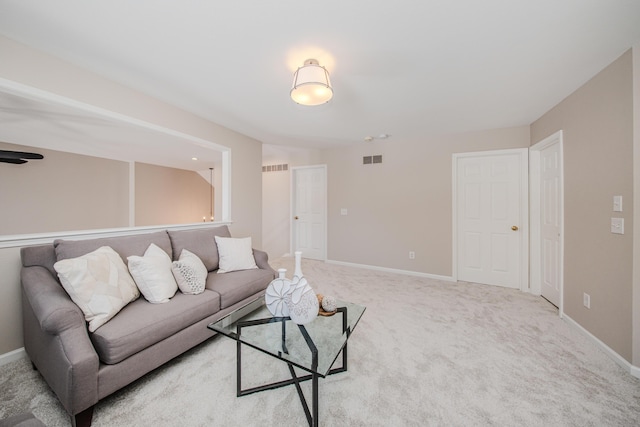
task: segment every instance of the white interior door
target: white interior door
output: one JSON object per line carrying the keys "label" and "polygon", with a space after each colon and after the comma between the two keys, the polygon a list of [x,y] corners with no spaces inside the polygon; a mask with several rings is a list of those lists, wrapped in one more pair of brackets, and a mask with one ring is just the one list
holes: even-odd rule
{"label": "white interior door", "polygon": [[293,200],[291,205],[293,210],[292,243],[294,251],[301,251],[303,257],[321,260],[326,260],[326,166],[314,166],[301,168],[292,168]]}
{"label": "white interior door", "polygon": [[531,147],[531,236],[532,249],[531,256],[531,270],[532,292],[540,295],[559,308],[562,317],[563,259],[563,171],[562,148],[562,132],[561,130]]}
{"label": "white interior door", "polygon": [[541,279],[541,295],[555,305],[559,307],[560,293],[560,203],[560,156],[558,144],[554,144],[541,151],[540,155],[541,175],[541,202],[541,264],[542,270]]}
{"label": "white interior door", "polygon": [[455,186],[456,248],[457,279],[466,281],[522,289],[528,287],[528,189],[528,158],[526,149],[516,149],[454,155]]}

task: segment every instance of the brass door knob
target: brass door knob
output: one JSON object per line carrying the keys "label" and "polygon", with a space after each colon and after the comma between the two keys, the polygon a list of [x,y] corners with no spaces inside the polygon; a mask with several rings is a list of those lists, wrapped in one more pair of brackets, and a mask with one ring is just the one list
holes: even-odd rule
{"label": "brass door knob", "polygon": [[297,220],[300,218],[297,216],[295,216],[294,219]]}
{"label": "brass door knob", "polygon": [[518,227],[514,225],[515,226],[513,226],[510,228],[514,231],[517,231],[519,228]]}

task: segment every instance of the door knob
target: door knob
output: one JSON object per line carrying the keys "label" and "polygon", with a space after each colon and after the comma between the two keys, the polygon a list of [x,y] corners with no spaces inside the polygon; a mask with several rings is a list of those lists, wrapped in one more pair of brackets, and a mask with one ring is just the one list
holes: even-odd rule
{"label": "door knob", "polygon": [[295,216],[294,219],[297,220],[300,218],[297,216]]}
{"label": "door knob", "polygon": [[513,226],[510,228],[514,231],[517,231],[519,228],[518,227],[514,225],[515,226]]}

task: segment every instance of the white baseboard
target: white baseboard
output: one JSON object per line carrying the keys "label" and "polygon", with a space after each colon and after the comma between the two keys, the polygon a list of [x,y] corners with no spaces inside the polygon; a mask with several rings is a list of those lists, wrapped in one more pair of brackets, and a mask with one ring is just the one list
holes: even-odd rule
{"label": "white baseboard", "polygon": [[0,354],[0,366],[2,366],[25,357],[26,359],[27,355],[24,348],[20,348],[4,354]]}
{"label": "white baseboard", "polygon": [[620,355],[574,320],[564,313],[563,320],[576,329],[592,341],[606,353],[611,358],[619,365],[633,376],[639,378],[640,378],[640,367],[634,366]]}
{"label": "white baseboard", "polygon": [[418,277],[421,277],[439,280],[451,282],[457,282],[453,277],[412,271],[382,267],[370,265],[351,263],[339,261],[331,260],[325,261],[330,264],[340,265],[344,266],[360,268],[385,272],[394,273]]}

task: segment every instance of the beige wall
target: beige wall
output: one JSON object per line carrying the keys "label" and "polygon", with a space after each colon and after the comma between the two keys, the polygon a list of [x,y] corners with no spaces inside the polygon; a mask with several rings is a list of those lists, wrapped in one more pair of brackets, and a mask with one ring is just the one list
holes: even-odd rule
{"label": "beige wall", "polygon": [[263,209],[263,249],[272,257],[278,257],[290,253],[290,227],[291,209],[290,205],[291,171],[292,167],[323,164],[324,158],[320,150],[316,149],[304,149],[288,147],[264,146],[262,165],[271,165],[288,164],[288,171],[262,172],[263,185],[262,189]]}
{"label": "beige wall", "polygon": [[[528,147],[529,141],[529,126],[509,128],[426,138],[418,141],[408,141],[399,136],[380,142],[358,144],[348,148],[333,149],[325,151],[325,160],[328,166],[328,256],[330,260],[391,268],[444,276],[452,276],[452,153]],[[362,165],[362,156],[383,155],[383,164]],[[409,250],[417,253],[414,261],[408,258]],[[348,216],[340,215],[341,207],[348,210]]]}
{"label": "beige wall", "polygon": [[[633,267],[632,248],[634,227],[633,220],[633,144],[632,55],[630,50],[531,125],[531,144],[536,143],[559,130],[563,130],[564,143],[565,219],[564,312],[627,360],[631,362],[632,348],[632,271]],[[617,235],[610,232],[610,217],[624,217],[625,235]],[[624,212],[612,212],[613,195],[623,195]],[[583,292],[591,295],[591,310],[583,307]]]}
{"label": "beige wall", "polygon": [[290,186],[291,172],[289,171],[263,172],[263,245],[270,257],[278,257],[290,253]]}
{"label": "beige wall", "polygon": [[[9,80],[76,100],[223,145],[231,149],[231,219],[234,223],[230,226],[233,236],[251,236],[255,247],[260,248],[262,244],[261,210],[262,204],[261,177],[261,142],[230,130],[141,93],[113,82],[80,68],[8,39],[0,35],[0,78]],[[0,355],[22,347],[19,287],[19,253],[16,248],[0,248],[0,310]],[[86,203],[74,203],[69,206],[69,210],[86,212]],[[13,209],[2,202],[2,210]],[[119,200],[108,200],[113,205],[118,205]],[[124,177],[128,183],[128,165]],[[123,224],[128,224],[128,213]],[[31,167],[22,171],[34,171]],[[128,188],[123,194],[128,194]]]}
{"label": "beige wall", "polygon": [[[328,260],[390,268],[451,277],[452,271],[452,153],[528,147],[529,143],[529,126],[511,128],[433,137],[417,141],[404,140],[399,135],[383,142],[361,143],[346,147],[292,154],[282,152],[265,157],[264,164],[275,164],[289,162],[291,166],[326,164],[328,177]],[[265,240],[276,255],[285,249],[281,241],[276,241],[278,233],[286,233],[286,251],[289,252],[290,192],[290,173],[286,176],[275,173],[263,173],[263,188],[264,206],[263,211]],[[383,154],[383,164],[362,165],[362,156]],[[416,251],[416,260],[408,260],[408,251]],[[348,216],[339,215],[341,208],[347,208]]]}
{"label": "beige wall", "polygon": [[[33,160],[21,165],[0,163],[0,235],[23,234],[103,228],[127,227],[128,223],[129,194],[129,167],[128,163],[29,147],[0,142],[0,150],[31,151],[45,155],[43,160]],[[82,203],[82,209],[77,208]]]}
{"label": "beige wall", "polygon": [[210,221],[212,190],[211,185],[197,172],[140,163],[135,163],[135,226],[196,223],[203,221],[203,217]]}

